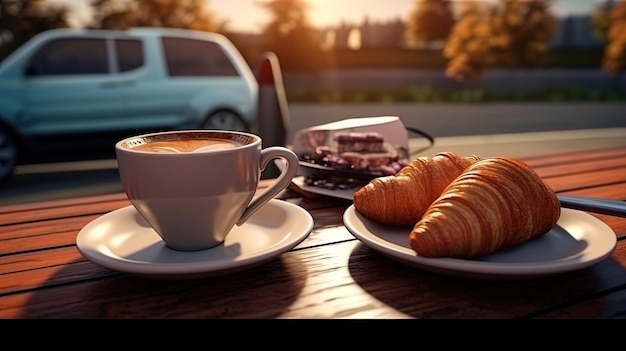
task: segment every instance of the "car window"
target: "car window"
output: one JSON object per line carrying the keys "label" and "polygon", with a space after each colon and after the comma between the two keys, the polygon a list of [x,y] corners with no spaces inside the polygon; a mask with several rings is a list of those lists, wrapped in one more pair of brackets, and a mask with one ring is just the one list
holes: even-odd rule
{"label": "car window", "polygon": [[199,40],[167,37],[162,38],[169,76],[238,76],[238,72],[220,46],[216,43]]}
{"label": "car window", "polygon": [[120,72],[124,72],[136,69],[142,67],[144,64],[144,54],[141,40],[131,39],[119,39],[115,41],[116,50],[118,54],[118,66]]}
{"label": "car window", "polygon": [[105,39],[94,39],[65,38],[53,40],[43,45],[33,56],[26,67],[26,75],[32,76],[53,75],[98,74],[108,73],[108,66],[106,44]]}

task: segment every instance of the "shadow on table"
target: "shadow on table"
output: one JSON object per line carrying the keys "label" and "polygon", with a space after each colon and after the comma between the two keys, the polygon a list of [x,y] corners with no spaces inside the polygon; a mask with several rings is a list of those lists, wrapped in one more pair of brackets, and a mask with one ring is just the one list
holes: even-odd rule
{"label": "shadow on table", "polygon": [[[282,256],[256,268],[224,276],[191,280],[173,280],[144,278],[125,275],[102,268],[104,277],[94,278],[92,282],[65,285],[46,289],[45,296],[35,291],[30,299],[24,318],[133,318],[137,319],[154,318],[273,318],[281,315],[296,300],[304,286],[306,280],[296,277],[305,277],[302,271],[306,269],[302,263],[288,256]],[[67,267],[56,275],[75,275],[81,272],[65,272],[73,269]],[[64,295],[62,304],[52,297],[54,295]]]}
{"label": "shadow on table", "polygon": [[[349,270],[354,280],[365,290],[379,300],[402,313],[417,318],[431,319],[494,318],[626,318],[626,291],[622,290],[616,294],[598,296],[602,292],[626,284],[626,269],[610,258],[591,267],[578,271],[534,279],[514,280],[495,280],[466,278],[440,274],[417,269],[395,261],[361,244],[354,249],[350,257]],[[583,304],[576,316],[568,316],[567,307],[576,304]],[[610,265],[609,269],[595,269],[599,265]],[[610,272],[610,277],[602,277],[600,272]]]}

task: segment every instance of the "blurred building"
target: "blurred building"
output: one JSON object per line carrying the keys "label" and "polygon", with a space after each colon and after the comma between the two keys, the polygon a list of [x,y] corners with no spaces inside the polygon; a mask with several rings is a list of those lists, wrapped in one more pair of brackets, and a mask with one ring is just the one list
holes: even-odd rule
{"label": "blurred building", "polygon": [[[326,38],[325,47],[331,49],[373,49],[393,49],[402,48],[407,46],[404,36],[405,22],[400,18],[385,22],[371,21],[366,17],[360,24],[342,23],[337,26],[321,29],[322,37]],[[551,48],[590,48],[603,46],[605,41],[594,36],[590,15],[578,15],[559,18],[556,33],[550,43]]]}
{"label": "blurred building", "polygon": [[550,46],[554,48],[584,48],[599,47],[604,45],[605,41],[593,35],[593,27],[590,16],[580,16],[570,16],[562,18],[558,21],[557,31],[550,43]]}
{"label": "blurred building", "polygon": [[404,21],[399,17],[393,20],[380,22],[376,21],[371,21],[366,17],[361,24],[354,24],[342,22],[339,26],[322,29],[322,36],[327,39],[325,46],[331,49],[346,49],[348,48],[356,50],[361,49],[397,49],[405,46],[404,34],[405,26]]}

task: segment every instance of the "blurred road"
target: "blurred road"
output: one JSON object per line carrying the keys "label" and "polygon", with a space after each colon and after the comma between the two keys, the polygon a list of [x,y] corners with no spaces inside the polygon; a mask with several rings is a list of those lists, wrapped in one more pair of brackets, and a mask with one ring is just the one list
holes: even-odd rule
{"label": "blurred road", "polygon": [[[513,103],[491,104],[354,104],[347,105],[291,104],[288,109],[291,117],[287,140],[290,144],[294,132],[299,129],[347,118],[389,115],[400,117],[405,125],[423,130],[433,136],[436,141],[434,147],[425,151],[420,155],[433,155],[438,152],[445,151],[486,156],[503,156],[520,157],[541,154],[626,145],[626,103],[589,103]],[[5,184],[0,187],[0,205],[16,204],[64,198],[122,192],[115,160],[93,160],[95,161],[29,165],[20,166],[13,177]],[[421,146],[418,139],[414,147]]]}
{"label": "blurred road", "polygon": [[299,129],[352,117],[383,116],[399,116],[406,126],[420,129],[436,137],[441,137],[553,131],[626,127],[626,102],[598,102],[582,103],[513,103],[421,104],[404,103],[392,104],[340,104],[336,105],[324,104],[290,104],[291,125],[289,129],[292,133]]}

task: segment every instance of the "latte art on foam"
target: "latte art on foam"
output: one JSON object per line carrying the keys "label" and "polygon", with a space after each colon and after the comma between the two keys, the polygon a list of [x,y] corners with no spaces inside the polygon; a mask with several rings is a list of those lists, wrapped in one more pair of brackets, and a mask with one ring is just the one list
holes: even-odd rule
{"label": "latte art on foam", "polygon": [[135,150],[148,151],[152,152],[175,153],[203,152],[207,151],[229,149],[236,147],[238,144],[229,140],[217,139],[182,139],[180,140],[157,141],[144,144],[134,147]]}

